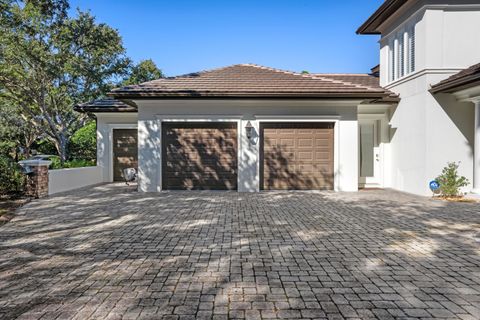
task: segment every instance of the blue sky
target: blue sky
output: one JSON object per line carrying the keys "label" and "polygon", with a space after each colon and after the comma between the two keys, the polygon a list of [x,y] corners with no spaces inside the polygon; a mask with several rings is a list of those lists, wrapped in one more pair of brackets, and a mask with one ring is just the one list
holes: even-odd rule
{"label": "blue sky", "polygon": [[171,76],[239,63],[254,63],[287,70],[333,73],[360,73],[367,72],[378,63],[378,36],[359,36],[355,34],[356,30],[384,0],[220,0],[71,0],[72,14],[77,7],[83,10],[90,10],[99,22],[104,22],[119,30],[128,54],[134,61],[151,58],[166,75]]}

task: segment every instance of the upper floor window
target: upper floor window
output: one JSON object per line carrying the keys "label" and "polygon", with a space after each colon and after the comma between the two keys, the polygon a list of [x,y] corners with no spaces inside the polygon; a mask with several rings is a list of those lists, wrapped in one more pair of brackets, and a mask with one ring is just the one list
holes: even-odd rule
{"label": "upper floor window", "polygon": [[392,82],[405,76],[415,71],[415,26],[411,26],[411,27],[403,29],[394,34],[390,40],[388,53],[389,57],[389,81]]}

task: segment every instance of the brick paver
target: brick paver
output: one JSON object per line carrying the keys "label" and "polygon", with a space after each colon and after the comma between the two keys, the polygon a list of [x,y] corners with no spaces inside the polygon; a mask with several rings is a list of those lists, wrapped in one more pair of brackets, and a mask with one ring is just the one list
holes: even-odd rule
{"label": "brick paver", "polygon": [[249,194],[222,192],[172,192],[156,194],[140,194],[123,185],[106,185],[34,201],[24,207],[12,221],[0,228],[0,319],[228,319],[236,318],[259,319],[414,319],[480,319],[480,205],[440,202],[389,191],[365,191],[352,194],[346,193],[280,192]]}

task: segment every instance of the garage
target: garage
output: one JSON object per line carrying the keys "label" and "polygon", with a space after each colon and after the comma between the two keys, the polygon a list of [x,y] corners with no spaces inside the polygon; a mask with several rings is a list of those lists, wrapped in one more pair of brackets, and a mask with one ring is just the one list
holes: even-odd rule
{"label": "garage", "polygon": [[123,173],[123,169],[128,168],[138,168],[138,163],[137,129],[113,129],[113,181],[124,181]]}
{"label": "garage", "polygon": [[334,123],[314,122],[316,123],[265,123],[260,126],[261,156],[260,170],[261,184],[261,189],[266,190],[334,190]]}
{"label": "garage", "polygon": [[170,189],[189,190],[194,189],[217,190],[236,190],[238,166],[237,155],[237,124],[233,122],[202,123],[182,122],[184,123],[162,123],[162,189]]}

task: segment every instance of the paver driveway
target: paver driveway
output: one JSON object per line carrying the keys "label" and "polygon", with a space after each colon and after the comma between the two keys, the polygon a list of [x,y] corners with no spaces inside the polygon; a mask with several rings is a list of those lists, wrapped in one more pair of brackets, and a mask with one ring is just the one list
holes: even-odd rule
{"label": "paver driveway", "polygon": [[329,193],[271,193],[245,194],[218,192],[174,192],[158,194],[140,194],[125,186],[106,185],[32,202],[21,210],[15,219],[0,228],[0,318],[56,319],[98,319],[145,318],[149,319],[232,318],[442,318],[480,319],[480,238],[480,205],[439,202],[388,191],[368,191],[355,194]]}

